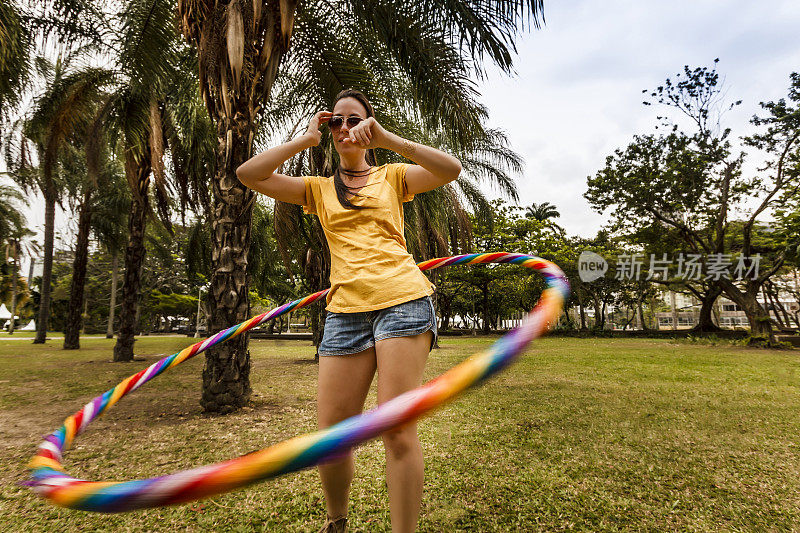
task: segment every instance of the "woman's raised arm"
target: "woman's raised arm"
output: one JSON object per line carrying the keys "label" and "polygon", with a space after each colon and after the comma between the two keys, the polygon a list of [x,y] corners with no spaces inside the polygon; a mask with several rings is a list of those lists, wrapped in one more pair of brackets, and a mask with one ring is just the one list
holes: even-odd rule
{"label": "woman's raised arm", "polygon": [[386,130],[378,123],[374,117],[369,117],[350,130],[349,141],[363,148],[385,148],[393,151],[416,163],[408,167],[405,177],[408,193],[415,194],[425,192],[442,186],[458,178],[462,169],[461,163],[457,158],[438,149],[421,144],[412,142]]}
{"label": "woman's raised arm", "polygon": [[416,194],[429,191],[444,185],[458,178],[462,170],[461,162],[455,157],[435,148],[406,140],[393,133],[388,133],[385,147],[418,164],[408,167],[405,177],[407,189],[410,194]]}
{"label": "woman's raised arm", "polygon": [[278,167],[293,156],[306,149],[318,145],[321,139],[319,124],[328,120],[332,113],[325,111],[320,111],[311,120],[307,131],[302,135],[280,145],[271,148],[251,158],[236,169],[236,174],[239,180],[247,187],[281,201],[301,205],[306,204],[305,187],[304,181],[300,178],[276,173]]}

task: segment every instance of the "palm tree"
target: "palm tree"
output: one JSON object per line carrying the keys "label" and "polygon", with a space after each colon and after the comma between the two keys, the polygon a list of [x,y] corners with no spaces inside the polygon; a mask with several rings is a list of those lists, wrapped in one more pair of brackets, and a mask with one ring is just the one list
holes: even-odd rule
{"label": "palm tree", "polygon": [[25,91],[31,88],[36,77],[35,56],[38,42],[47,46],[53,36],[57,42],[70,43],[76,47],[87,45],[96,50],[103,50],[109,28],[104,16],[102,2],[87,2],[83,0],[40,0],[36,2],[14,2],[7,0],[0,0],[0,137],[5,137],[2,128],[15,112],[22,101]]}
{"label": "palm tree", "polygon": [[21,13],[16,6],[6,0],[0,0],[0,125],[8,120],[10,112],[19,105],[23,91],[27,84],[30,76],[29,61],[32,39]]}
{"label": "palm tree", "polygon": [[100,245],[104,247],[111,256],[111,280],[109,310],[106,335],[109,339],[114,337],[114,324],[119,274],[119,255],[124,250],[127,239],[127,219],[126,215],[130,209],[130,194],[124,183],[124,169],[118,175],[116,171],[112,174],[114,181],[112,185],[104,190],[104,194],[98,198],[93,209],[97,216],[92,219],[92,233]]}
{"label": "palm tree", "polygon": [[[432,130],[441,130],[454,145],[469,146],[481,129],[487,112],[474,101],[475,91],[468,77],[473,69],[482,75],[481,60],[487,56],[506,72],[510,71],[514,35],[520,21],[532,19],[537,26],[543,2],[494,2],[491,7],[479,9],[459,1],[422,5],[394,0],[380,2],[311,0],[299,3],[295,0],[264,2],[260,0],[232,0],[226,4],[208,0],[178,0],[182,33],[198,50],[201,94],[218,129],[217,173],[213,181],[212,232],[214,249],[210,293],[212,312],[210,326],[215,332],[245,319],[248,313],[247,256],[251,238],[252,192],[238,181],[234,170],[252,155],[253,141],[262,120],[270,121],[262,112],[274,86],[279,82],[278,70],[303,89],[293,94],[277,92],[278,97],[308,111],[325,107],[340,88],[357,85],[383,109],[405,109]],[[202,402],[206,410],[227,412],[242,406],[248,399],[250,362],[246,334],[206,352]],[[393,131],[406,131],[390,115],[376,118]],[[412,90],[388,84],[403,75]],[[381,99],[394,105],[381,107]]]}
{"label": "palm tree", "polygon": [[[4,142],[0,148],[6,151],[7,163],[15,159],[14,149],[9,145],[14,133],[7,136],[3,128],[23,99],[23,93],[32,86],[34,75],[44,76],[47,87],[37,100],[37,104],[53,105],[59,103],[65,106],[60,109],[39,107],[27,121],[17,121],[16,125],[22,128],[17,164],[8,166],[15,169],[15,176],[22,179],[23,188],[28,189],[37,181],[37,188],[45,195],[45,258],[36,343],[44,342],[49,308],[52,261],[53,223],[57,194],[53,174],[60,147],[75,118],[74,113],[80,114],[81,97],[93,95],[92,87],[85,93],[73,90],[71,94],[78,101],[70,103],[68,98],[59,102],[59,92],[69,91],[69,74],[61,61],[54,68],[41,58],[32,59],[37,43],[47,43],[54,34],[58,41],[72,43],[77,53],[67,54],[66,59],[78,57],[88,50],[102,48],[105,32],[102,23],[101,6],[79,0],[47,0],[43,2],[21,4],[0,0],[0,136]],[[39,138],[31,140],[40,156],[41,172],[37,172],[30,164],[31,154],[25,139],[29,134]],[[49,118],[55,120],[48,123],[47,111],[52,113]]]}
{"label": "palm tree", "polygon": [[76,189],[71,196],[77,199],[78,229],[70,288],[70,295],[67,320],[65,326],[64,349],[80,349],[79,335],[82,328],[82,312],[84,304],[84,290],[88,264],[90,235],[94,234],[101,243],[112,249],[118,248],[124,223],[122,216],[128,205],[128,196],[125,185],[122,181],[123,170],[117,161],[105,154],[100,168],[87,169],[85,154],[81,151],[72,150],[71,166],[78,178],[75,182]]}
{"label": "palm tree", "polygon": [[21,248],[25,239],[34,234],[25,228],[26,222],[24,215],[18,209],[18,205],[27,205],[27,201],[18,189],[10,186],[0,185],[0,235],[4,236],[5,258],[7,263],[10,257],[13,261],[11,276],[11,316],[9,334],[13,333],[15,326],[15,317],[17,306],[17,291]]}
{"label": "palm tree", "polygon": [[[151,185],[160,220],[167,228],[171,227],[171,204],[164,160],[167,153],[171,155],[172,171],[182,210],[208,203],[204,181],[207,177],[207,161],[214,161],[214,153],[203,145],[204,139],[213,139],[211,130],[203,124],[196,79],[192,74],[197,64],[184,44],[182,50],[174,22],[174,4],[167,0],[136,0],[128,2],[118,16],[120,31],[113,36],[117,65],[117,84],[92,125],[91,132],[107,131],[112,145],[120,145],[131,196],[120,319],[119,334],[114,351],[114,361],[132,361],[141,288],[141,273],[146,251],[145,242],[147,219],[152,210]],[[98,144],[86,153],[90,159],[97,159]]]}
{"label": "palm tree", "polygon": [[561,216],[556,207],[548,202],[544,202],[540,204],[533,203],[528,208],[527,206],[525,216],[528,218],[538,220],[536,221],[544,222],[552,218],[557,218]]}
{"label": "palm tree", "polygon": [[558,235],[565,236],[565,229],[550,219],[554,219],[560,217],[560,214],[554,205],[548,202],[544,202],[540,204],[533,203],[526,208],[525,216],[530,219],[538,221]]}
{"label": "palm tree", "polygon": [[[44,79],[45,88],[34,100],[32,108],[24,119],[14,124],[19,134],[16,146],[10,137],[6,145],[6,160],[12,177],[26,192],[35,188],[41,192],[45,201],[44,253],[40,303],[37,325],[37,334],[33,343],[45,343],[50,307],[55,210],[62,188],[59,183],[62,166],[61,158],[70,143],[77,144],[82,143],[80,132],[85,130],[102,87],[109,81],[108,73],[104,69],[91,68],[75,69],[87,51],[87,47],[72,51],[60,53],[54,64],[44,57],[38,57],[35,61],[39,75]],[[37,167],[32,166],[30,144],[35,147],[39,162]]]}
{"label": "palm tree", "polygon": [[[11,276],[11,317],[9,329],[9,334],[13,334],[16,324],[15,318],[19,302],[19,291],[18,287],[19,281],[20,253],[33,256],[38,247],[35,242],[29,239],[35,235],[35,233],[25,228],[18,228],[8,235],[6,242],[6,261],[9,257],[13,258],[13,266]],[[28,280],[28,287],[31,281]]]}
{"label": "palm tree", "polygon": [[[408,241],[412,252],[420,261],[453,253],[462,253],[471,249],[471,224],[467,214],[467,210],[486,221],[492,221],[492,207],[479,186],[482,182],[499,189],[502,194],[514,201],[518,200],[518,192],[511,174],[522,172],[522,159],[508,147],[508,139],[502,131],[494,129],[478,132],[467,147],[451,146],[443,136],[423,136],[422,142],[456,155],[462,163],[463,171],[458,180],[446,186],[414,197],[407,220]],[[431,272],[435,278],[445,271]]]}
{"label": "palm tree", "polygon": [[27,200],[20,190],[16,187],[5,185],[0,185],[0,235],[4,236],[8,236],[24,228],[26,224],[26,220],[20,209],[20,205],[27,205]]}

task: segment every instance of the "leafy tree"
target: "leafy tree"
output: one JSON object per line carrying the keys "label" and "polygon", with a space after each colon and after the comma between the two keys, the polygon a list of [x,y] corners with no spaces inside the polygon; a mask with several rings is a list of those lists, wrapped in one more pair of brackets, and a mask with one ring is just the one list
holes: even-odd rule
{"label": "leafy tree", "polygon": [[[87,102],[92,100],[101,81],[97,70],[77,67],[77,60],[92,50],[101,49],[106,31],[100,21],[101,6],[80,0],[47,0],[40,2],[18,3],[0,0],[0,135],[8,166],[14,179],[26,190],[36,186],[45,198],[44,272],[41,287],[40,317],[37,322],[36,343],[45,342],[52,272],[53,218],[55,210],[58,154],[85,112]],[[25,93],[38,77],[46,87],[35,99],[34,106],[23,120],[18,120],[9,133],[4,131],[7,122],[16,113]],[[55,65],[41,57],[34,58],[39,44],[47,46],[52,37],[70,46],[62,49]],[[38,167],[32,163],[32,151],[38,152]]]}
{"label": "leafy tree", "polygon": [[173,293],[164,294],[157,290],[152,290],[148,296],[148,301],[146,305],[148,312],[149,318],[155,318],[158,324],[164,318],[166,327],[166,331],[171,331],[172,323],[170,318],[181,317],[191,319],[194,315],[197,304],[197,296],[192,296]]}
{"label": "leafy tree", "polygon": [[[662,279],[660,275],[654,276],[647,280],[650,285],[658,285],[668,290],[697,298],[701,305],[697,324],[692,327],[692,331],[708,333],[722,330],[714,323],[712,314],[716,300],[722,293],[722,289],[716,281],[711,279],[693,279],[677,276],[675,271],[671,271],[669,275]],[[683,249],[686,245],[679,230],[656,222],[633,230],[620,236],[624,241],[641,246],[640,252],[645,260],[658,261],[665,259],[676,261],[676,251]],[[729,249],[727,243],[723,249]],[[729,230],[725,235],[730,236]]]}
{"label": "leafy tree", "polygon": [[[775,157],[765,170],[775,170],[774,176],[744,179],[740,172],[742,156],[732,156],[728,130],[719,127],[721,113],[740,102],[725,105],[716,69],[700,68],[692,70],[686,67],[683,78],[676,82],[669,80],[650,94],[657,102],[677,109],[692,119],[696,131],[691,134],[681,131],[676,124],[664,122],[669,128],[665,134],[636,136],[628,147],[607,158],[605,168],[588,181],[587,198],[599,212],[611,208],[616,228],[632,233],[637,226],[673,230],[692,252],[716,256],[739,252],[746,267],[752,267],[751,254],[755,252],[751,235],[757,217],[783,193],[796,186],[797,172],[792,171],[791,154],[797,151],[797,127],[796,110],[783,102],[762,104],[773,116],[752,120],[757,125],[769,125],[766,132],[745,141]],[[774,340],[768,315],[756,299],[759,289],[783,264],[782,252],[767,257],[768,263],[755,279],[744,279],[739,286],[728,278],[713,279],[704,287],[703,301],[704,309],[708,308],[721,290],[744,309],[749,319],[753,336],[769,344]],[[742,244],[732,251],[726,237],[731,229],[730,210],[751,194],[766,195],[742,227]],[[797,89],[790,91],[790,98],[797,99]],[[792,75],[793,83],[798,84],[797,75]]]}
{"label": "leafy tree", "polygon": [[[481,330],[486,334],[498,325],[500,319],[530,310],[535,304],[544,287],[542,280],[529,269],[519,266],[489,264],[448,270],[443,280],[436,288],[446,317],[458,314],[462,316],[481,314]],[[490,202],[494,216],[488,221],[472,215],[474,245],[478,251],[502,251],[531,254],[562,262],[566,242],[558,236],[553,234],[542,222],[520,216],[521,208],[508,205],[500,199]]]}
{"label": "leafy tree", "polygon": [[[572,293],[571,303],[577,303],[581,317],[580,330],[588,329],[585,313],[587,306],[594,309],[594,321],[591,329],[602,330],[613,326],[607,322],[608,308],[618,300],[619,293],[625,289],[625,282],[617,278],[615,269],[619,256],[627,253],[623,246],[605,230],[600,230],[595,237],[590,239],[578,238],[568,241],[573,255],[573,261],[562,263],[571,285]],[[590,282],[582,282],[576,268],[577,264],[578,253],[585,250],[593,251],[608,261],[609,269],[604,276]]]}
{"label": "leafy tree", "polygon": [[793,198],[788,198],[783,208],[776,210],[776,218],[778,225],[778,230],[774,236],[785,251],[785,264],[782,278],[775,279],[769,289],[780,309],[784,306],[780,305],[779,293],[791,294],[797,304],[794,312],[791,316],[786,308],[782,309],[787,327],[790,323],[790,315],[796,326],[800,328],[800,284],[798,278],[798,271],[800,271],[800,196],[795,194]]}

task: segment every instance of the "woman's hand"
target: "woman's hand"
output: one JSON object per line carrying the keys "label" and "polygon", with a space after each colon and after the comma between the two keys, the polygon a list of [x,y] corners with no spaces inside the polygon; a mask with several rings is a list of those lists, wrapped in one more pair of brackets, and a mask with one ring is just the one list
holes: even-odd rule
{"label": "woman's hand", "polygon": [[334,113],[327,111],[319,111],[312,118],[309,123],[307,130],[304,135],[308,137],[313,142],[313,146],[318,146],[321,141],[322,134],[319,128],[321,124],[327,122]]}
{"label": "woman's hand", "polygon": [[343,140],[343,142],[348,142],[362,148],[369,149],[385,147],[388,135],[386,131],[377,121],[374,117],[368,117],[353,128],[349,129],[349,137]]}

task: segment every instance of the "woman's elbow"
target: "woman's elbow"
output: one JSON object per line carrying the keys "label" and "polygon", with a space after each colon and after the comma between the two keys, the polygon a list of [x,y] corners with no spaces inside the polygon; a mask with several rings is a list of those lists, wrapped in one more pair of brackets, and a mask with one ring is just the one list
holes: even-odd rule
{"label": "woman's elbow", "polygon": [[246,186],[250,186],[249,185],[251,181],[248,176],[245,168],[244,168],[246,164],[243,164],[236,168],[235,173],[240,182]]}
{"label": "woman's elbow", "polygon": [[454,158],[454,167],[453,172],[449,181],[453,181],[457,179],[460,175],[463,169],[461,162],[457,159]]}

